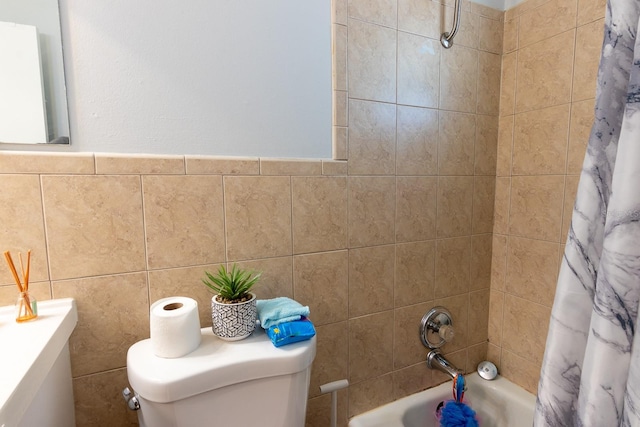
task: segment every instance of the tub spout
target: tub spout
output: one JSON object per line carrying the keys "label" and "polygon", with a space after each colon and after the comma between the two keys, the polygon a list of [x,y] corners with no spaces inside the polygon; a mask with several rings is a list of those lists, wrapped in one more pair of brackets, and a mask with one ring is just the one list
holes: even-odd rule
{"label": "tub spout", "polygon": [[429,368],[439,370],[449,375],[452,379],[458,374],[463,372],[458,369],[452,364],[437,350],[433,350],[428,353],[427,358],[427,364]]}

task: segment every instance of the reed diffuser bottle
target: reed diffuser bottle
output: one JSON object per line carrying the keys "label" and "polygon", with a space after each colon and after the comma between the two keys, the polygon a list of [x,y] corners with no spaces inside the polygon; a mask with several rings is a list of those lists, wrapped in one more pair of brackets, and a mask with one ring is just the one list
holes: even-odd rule
{"label": "reed diffuser bottle", "polygon": [[19,253],[19,257],[21,270],[24,284],[21,281],[9,251],[4,252],[5,258],[13,276],[19,291],[19,296],[16,305],[16,322],[21,323],[37,318],[37,303],[35,298],[31,297],[28,290],[31,252],[30,249],[27,253],[27,260],[26,269],[25,271],[21,253]]}
{"label": "reed diffuser bottle", "polygon": [[16,303],[16,322],[20,323],[28,321],[37,318],[37,302],[35,298],[29,295],[29,291],[20,292],[20,294]]}

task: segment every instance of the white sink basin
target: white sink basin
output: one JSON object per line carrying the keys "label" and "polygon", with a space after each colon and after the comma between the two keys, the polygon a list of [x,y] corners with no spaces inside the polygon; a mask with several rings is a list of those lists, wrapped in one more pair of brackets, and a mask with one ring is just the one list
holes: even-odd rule
{"label": "white sink basin", "polygon": [[[46,424],[32,424],[41,418],[47,420],[46,425],[58,425],[55,420],[57,411],[69,422],[68,411],[73,421],[73,399],[68,344],[68,340],[77,323],[77,311],[75,300],[69,298],[38,302],[38,319],[20,324],[15,322],[14,306],[0,307],[0,427],[27,425],[44,425]],[[60,390],[52,396],[47,393],[49,389]],[[55,409],[63,402],[64,408]],[[70,397],[71,409],[67,408]],[[34,403],[34,410],[29,410]]]}

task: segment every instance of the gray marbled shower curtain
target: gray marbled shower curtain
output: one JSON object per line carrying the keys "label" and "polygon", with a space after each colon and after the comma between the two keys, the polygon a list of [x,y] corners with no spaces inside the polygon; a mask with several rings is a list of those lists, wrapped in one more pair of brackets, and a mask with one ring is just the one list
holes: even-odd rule
{"label": "gray marbled shower curtain", "polygon": [[640,296],[640,43],[637,38],[640,10],[640,0],[609,0],[606,14],[604,40],[599,72],[594,123],[582,171],[568,239],[559,276],[540,379],[534,426],[595,426],[602,427],[625,426],[640,426],[640,334],[636,334]]}

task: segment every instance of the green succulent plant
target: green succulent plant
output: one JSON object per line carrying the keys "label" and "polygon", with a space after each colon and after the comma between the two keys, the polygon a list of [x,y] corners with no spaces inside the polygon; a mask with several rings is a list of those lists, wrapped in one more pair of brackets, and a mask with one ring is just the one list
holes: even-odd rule
{"label": "green succulent plant", "polygon": [[203,283],[214,292],[217,294],[217,301],[223,303],[236,303],[251,300],[250,289],[256,284],[262,274],[240,268],[234,263],[231,269],[227,270],[222,264],[215,275],[205,271],[206,278],[202,279]]}

